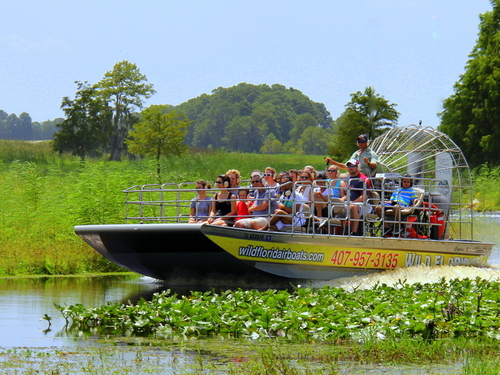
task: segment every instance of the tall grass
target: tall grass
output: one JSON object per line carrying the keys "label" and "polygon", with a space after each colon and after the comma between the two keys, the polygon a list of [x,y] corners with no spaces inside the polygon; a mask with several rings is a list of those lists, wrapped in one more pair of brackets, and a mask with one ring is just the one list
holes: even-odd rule
{"label": "tall grass", "polygon": [[[122,223],[124,214],[124,189],[133,185],[154,184],[158,182],[155,162],[147,159],[130,161],[114,162],[103,160],[89,160],[82,164],[79,159],[68,155],[59,156],[51,151],[49,142],[0,141],[0,275],[37,274],[63,274],[122,270],[99,255],[74,234],[73,226],[79,224],[99,224]],[[271,166],[278,171],[312,165],[319,170],[324,168],[324,158],[320,156],[294,155],[269,155],[217,152],[194,152],[186,156],[162,160],[161,182],[195,181],[201,178],[210,181],[215,181],[216,176],[234,168],[240,170],[243,179],[249,179],[251,171]],[[500,168],[492,169],[484,167],[475,173],[476,196],[481,202],[480,208],[497,211],[500,207],[500,193],[496,187],[500,182]]]}
{"label": "tall grass", "polygon": [[498,188],[500,181],[500,167],[490,167],[486,164],[474,170],[473,174],[474,178],[474,198],[476,199],[475,208],[480,211],[496,211],[500,210],[500,189]]}
{"label": "tall grass", "polygon": [[[149,160],[142,160],[115,162],[100,160],[86,161],[83,165],[79,159],[67,155],[60,157],[52,152],[47,142],[33,143],[17,141],[0,141],[0,260],[0,275],[47,274],[65,274],[122,270],[99,255],[74,234],[73,226],[79,224],[99,224],[122,223],[124,214],[124,189],[137,184],[157,184],[156,164]],[[217,175],[233,168],[241,170],[244,179],[248,178],[253,169],[263,169],[270,165],[279,171],[302,167],[309,164],[322,168],[324,158],[317,156],[273,155],[258,155],[214,152],[210,153],[194,153],[187,156],[167,159],[162,162],[162,182],[195,181],[200,178],[214,181]]]}

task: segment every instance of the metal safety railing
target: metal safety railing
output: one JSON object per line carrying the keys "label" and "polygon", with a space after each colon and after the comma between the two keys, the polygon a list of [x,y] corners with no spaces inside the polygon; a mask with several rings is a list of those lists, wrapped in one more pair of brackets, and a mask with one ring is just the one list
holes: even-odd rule
{"label": "metal safety railing", "polygon": [[[470,202],[462,202],[462,198],[471,195],[466,191],[471,187],[456,185],[444,184],[442,180],[420,178],[416,187],[418,198],[418,205],[412,208],[408,214],[392,216],[387,213],[392,209],[384,204],[397,186],[398,176],[369,178],[370,183],[363,182],[362,187],[354,188],[345,183],[340,189],[340,198],[333,194],[327,194],[325,198],[320,199],[317,193],[324,189],[335,192],[337,181],[347,180],[318,180],[312,183],[296,182],[291,189],[292,210],[289,216],[301,219],[295,220],[279,229],[292,233],[308,233],[312,235],[350,235],[357,222],[356,235],[382,237],[388,225],[394,229],[390,235],[408,238],[420,238],[443,239],[451,236],[464,239],[473,239],[473,214]],[[124,190],[125,196],[125,223],[188,223],[191,216],[191,203],[197,192],[195,182],[136,185]],[[274,208],[281,199],[278,194],[270,194],[267,217],[269,222],[275,214]],[[255,190],[251,185],[237,188],[219,189],[205,189],[206,194],[211,198],[218,191],[229,190],[235,193],[240,190]],[[364,198],[361,202],[356,203],[349,200],[350,195],[362,194]],[[360,215],[351,215],[353,205],[360,205]],[[280,188],[263,187],[262,189],[279,192]],[[324,211],[314,210],[321,207],[326,208],[327,215],[323,216]],[[375,215],[376,207],[380,207],[381,216]],[[194,216],[199,216],[195,206]],[[253,197],[248,197],[246,201],[253,201]]]}

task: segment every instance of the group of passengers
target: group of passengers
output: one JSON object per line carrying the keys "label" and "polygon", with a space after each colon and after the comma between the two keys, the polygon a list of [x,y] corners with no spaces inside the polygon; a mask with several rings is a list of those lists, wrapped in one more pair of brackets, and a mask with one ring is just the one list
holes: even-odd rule
{"label": "group of passengers", "polygon": [[[325,171],[317,172],[313,166],[307,166],[300,170],[293,169],[277,173],[273,168],[267,167],[262,174],[259,170],[255,170],[250,174],[250,186],[240,187],[241,175],[238,170],[232,169],[218,176],[215,181],[217,192],[211,197],[205,192],[212,187],[203,180],[197,180],[196,185],[197,196],[191,201],[189,223],[204,222],[215,225],[262,230],[270,229],[278,230],[288,225],[301,226],[305,224],[304,206],[314,208],[313,219],[318,221],[331,215],[329,204],[332,198],[345,202],[351,218],[350,235],[357,235],[360,217],[367,213],[362,211],[371,207],[364,205],[367,190],[372,188],[369,177],[374,177],[377,168],[378,156],[369,147],[369,138],[364,134],[355,139],[359,148],[345,164],[326,158],[327,167]],[[412,188],[411,178],[402,179],[402,188],[406,189],[402,194],[399,188],[385,204],[394,207],[411,205],[416,196]],[[383,216],[383,209],[376,206],[375,211],[379,217]],[[340,169],[347,170],[347,174],[339,174]]]}

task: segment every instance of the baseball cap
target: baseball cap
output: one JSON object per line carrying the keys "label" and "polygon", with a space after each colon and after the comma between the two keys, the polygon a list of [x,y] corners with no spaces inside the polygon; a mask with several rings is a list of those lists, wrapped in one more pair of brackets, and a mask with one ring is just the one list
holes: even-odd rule
{"label": "baseball cap", "polygon": [[349,160],[344,164],[348,167],[351,166],[358,166],[360,162],[355,159],[351,159]]}
{"label": "baseball cap", "polygon": [[363,140],[368,141],[369,139],[367,135],[366,134],[362,134],[360,135],[355,139],[358,140]]}

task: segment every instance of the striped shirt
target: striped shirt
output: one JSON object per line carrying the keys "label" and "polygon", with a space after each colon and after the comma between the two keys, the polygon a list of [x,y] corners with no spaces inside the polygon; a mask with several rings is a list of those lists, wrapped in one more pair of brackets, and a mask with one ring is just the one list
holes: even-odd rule
{"label": "striped shirt", "polygon": [[413,200],[417,198],[416,192],[415,192],[413,188],[401,188],[394,191],[390,198],[391,201],[396,202],[402,206],[408,207],[412,204]]}

